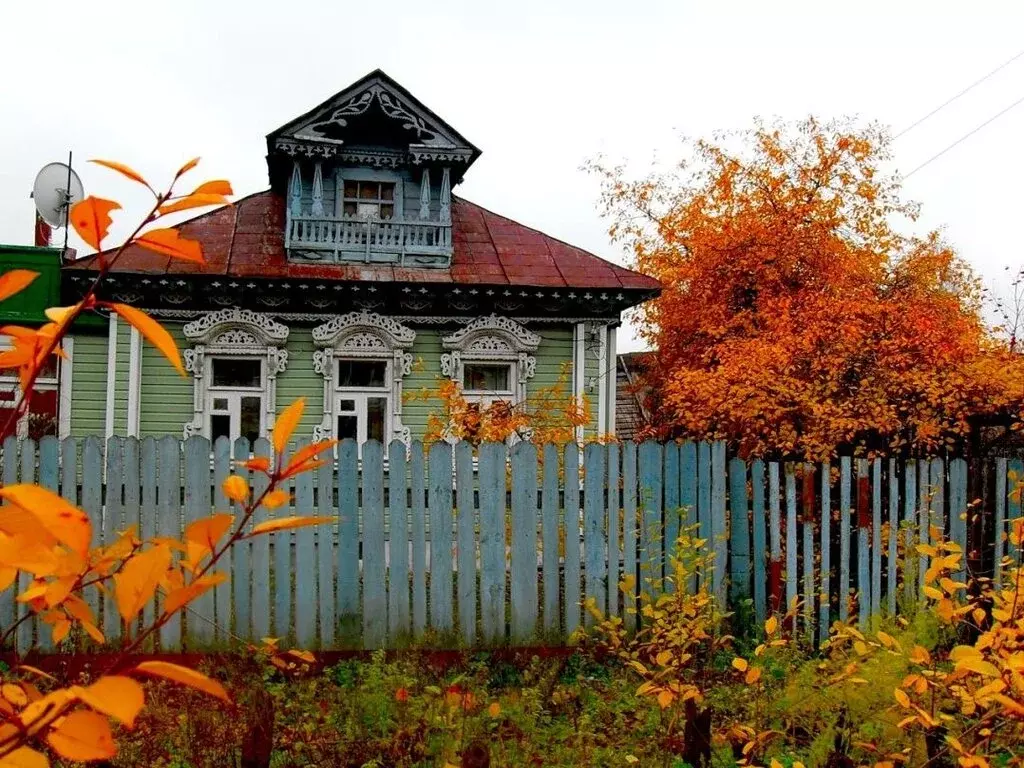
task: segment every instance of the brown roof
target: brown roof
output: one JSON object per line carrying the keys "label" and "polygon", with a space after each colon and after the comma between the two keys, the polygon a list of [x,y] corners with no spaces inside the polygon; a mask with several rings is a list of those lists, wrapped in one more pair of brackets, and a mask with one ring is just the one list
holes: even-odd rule
{"label": "brown roof", "polygon": [[[206,265],[201,265],[169,258],[138,247],[128,248],[118,259],[112,271],[126,273],[223,275],[236,277],[295,278],[362,281],[437,282],[441,283],[620,289],[647,292],[660,290],[660,284],[654,279],[622,267],[460,198],[452,198],[453,250],[451,269],[412,268],[383,264],[303,264],[288,262],[284,245],[284,199],[268,189],[182,223],[176,227],[184,237],[202,242]],[[95,270],[95,255],[67,264],[66,269]]]}

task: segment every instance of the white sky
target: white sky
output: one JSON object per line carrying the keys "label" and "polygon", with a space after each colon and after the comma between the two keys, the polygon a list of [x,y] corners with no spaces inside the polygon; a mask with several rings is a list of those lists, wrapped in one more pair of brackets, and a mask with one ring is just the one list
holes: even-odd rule
{"label": "white sky", "polygon": [[[266,188],[265,134],[379,66],[483,150],[458,194],[608,258],[623,261],[596,210],[598,183],[578,167],[599,152],[644,166],[653,157],[674,158],[678,136],[749,127],[753,115],[790,119],[852,115],[901,129],[1024,48],[1024,4],[983,2],[671,2],[573,1],[348,3],[328,0],[178,0],[172,3],[102,0],[7,2],[0,5],[0,243],[31,243],[33,210],[28,194],[37,168],[73,152],[88,193],[120,199],[131,211],[145,203],[126,180],[78,161],[93,157],[117,159],[160,181],[187,158],[202,155],[198,178],[229,178],[240,195]],[[942,227],[991,288],[1006,280],[1004,268],[1024,262],[1018,240],[1024,160],[1018,138],[1024,125],[1024,104],[907,180],[906,195],[924,204],[921,228]],[[1024,57],[896,142],[896,167],[905,173],[1024,94]],[[623,333],[620,350],[638,347],[631,333]]]}

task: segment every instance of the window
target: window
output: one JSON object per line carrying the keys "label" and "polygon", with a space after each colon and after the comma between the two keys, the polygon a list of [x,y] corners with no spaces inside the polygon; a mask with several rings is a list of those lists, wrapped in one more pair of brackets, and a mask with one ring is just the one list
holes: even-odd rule
{"label": "window", "polygon": [[383,443],[387,441],[390,386],[388,379],[389,362],[381,360],[342,359],[336,361],[336,387],[334,395],[335,435],[337,439],[351,438],[361,445],[368,440],[377,440]]}
{"label": "window", "polygon": [[264,390],[263,360],[257,358],[221,357],[209,358],[210,370],[210,383],[206,393],[207,436],[212,440],[225,436],[232,440],[243,436],[253,443],[263,432]]}
{"label": "window", "polygon": [[[59,393],[57,358],[51,355],[37,377],[27,413],[19,419],[16,429],[17,436],[38,440],[45,436],[57,436],[59,428],[58,415]],[[0,428],[4,425],[20,400],[21,388],[15,371],[11,369],[0,370]],[[5,340],[0,342],[0,349],[9,347]]]}
{"label": "window", "polygon": [[511,366],[507,364],[489,364],[465,363],[463,369],[463,388],[465,392],[473,394],[510,394]]}
{"label": "window", "polygon": [[396,184],[393,182],[345,180],[343,188],[343,215],[347,217],[362,218],[374,218],[384,220],[389,220],[395,217],[396,192]]}

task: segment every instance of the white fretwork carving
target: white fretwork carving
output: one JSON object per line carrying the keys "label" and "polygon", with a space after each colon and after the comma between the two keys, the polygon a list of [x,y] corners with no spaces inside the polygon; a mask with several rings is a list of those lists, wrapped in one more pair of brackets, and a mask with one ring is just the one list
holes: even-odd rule
{"label": "white fretwork carving", "polygon": [[324,377],[324,412],[321,424],[314,428],[314,439],[328,439],[333,437],[334,405],[336,385],[336,359],[369,359],[387,361],[390,369],[389,394],[391,409],[391,439],[397,438],[409,443],[409,429],[401,423],[401,412],[403,379],[411,373],[413,357],[409,351],[415,340],[415,331],[390,317],[364,310],[335,317],[312,330],[313,343],[318,347],[313,356],[314,371]]}
{"label": "white fretwork carving", "polygon": [[194,345],[183,351],[184,364],[187,371],[192,374],[194,383],[194,403],[192,420],[184,425],[183,432],[186,437],[203,433],[205,404],[207,399],[207,358],[227,356],[258,356],[265,361],[264,390],[264,422],[268,431],[272,428],[276,411],[276,377],[287,369],[288,351],[284,348],[289,334],[289,328],[266,315],[248,310],[234,307],[204,314],[183,327],[184,337]]}

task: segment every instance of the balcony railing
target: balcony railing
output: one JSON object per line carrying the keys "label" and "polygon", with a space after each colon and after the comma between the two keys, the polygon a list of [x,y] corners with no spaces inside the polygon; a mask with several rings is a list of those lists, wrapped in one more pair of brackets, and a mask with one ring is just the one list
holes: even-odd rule
{"label": "balcony railing", "polygon": [[451,222],[404,219],[385,220],[357,218],[339,218],[289,214],[286,226],[286,247],[304,259],[350,262],[396,262],[404,265],[446,267],[450,265],[452,250]]}

